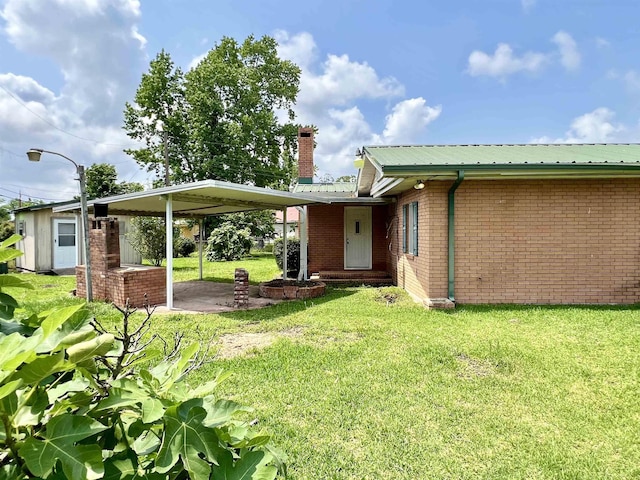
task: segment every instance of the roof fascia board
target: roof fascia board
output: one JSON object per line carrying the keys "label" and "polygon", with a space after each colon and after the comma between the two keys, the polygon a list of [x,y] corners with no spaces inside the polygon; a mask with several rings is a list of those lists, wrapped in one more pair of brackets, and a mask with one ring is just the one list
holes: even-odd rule
{"label": "roof fascia board", "polygon": [[427,175],[431,173],[451,172],[454,176],[458,170],[465,170],[465,172],[480,171],[504,172],[528,170],[537,171],[543,170],[558,171],[564,170],[568,172],[585,171],[622,171],[626,172],[635,170],[640,172],[640,164],[617,164],[609,163],[607,164],[521,164],[479,165],[461,164],[457,165],[453,164],[443,165],[388,165],[383,167],[384,176],[387,177],[398,175],[408,176],[413,175]]}
{"label": "roof fascia board", "polygon": [[383,175],[383,166],[380,164],[378,162],[373,155],[369,152],[368,151],[366,147],[363,147],[363,154],[365,158],[365,160],[368,160],[371,164],[380,174],[381,175]]}
{"label": "roof fascia board", "polygon": [[[202,188],[220,188],[238,192],[254,193],[261,195],[270,195],[276,197],[290,199],[294,205],[297,201],[304,203],[328,203],[326,200],[308,195],[277,190],[273,190],[265,188],[211,180],[205,180],[203,181],[160,188],[120,195],[95,199],[88,202],[88,206],[92,206],[97,203],[111,203],[128,200],[133,200],[137,199],[170,194],[183,194],[190,191]],[[267,202],[254,201],[252,205],[247,205],[252,208],[259,209],[278,209],[283,206]],[[59,212],[77,210],[80,208],[80,203],[78,202],[59,207],[54,207],[53,212]],[[239,200],[229,199],[228,202],[243,201]],[[209,197],[216,200],[224,197]],[[118,208],[114,206],[114,211]]]}

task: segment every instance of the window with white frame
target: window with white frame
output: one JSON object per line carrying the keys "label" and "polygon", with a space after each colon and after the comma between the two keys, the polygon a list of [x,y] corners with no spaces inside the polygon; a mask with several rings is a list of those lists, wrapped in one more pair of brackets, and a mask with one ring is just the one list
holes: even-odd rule
{"label": "window with white frame", "polygon": [[408,204],[403,205],[402,210],[403,219],[402,228],[402,238],[403,252],[418,256],[418,202],[413,202]]}

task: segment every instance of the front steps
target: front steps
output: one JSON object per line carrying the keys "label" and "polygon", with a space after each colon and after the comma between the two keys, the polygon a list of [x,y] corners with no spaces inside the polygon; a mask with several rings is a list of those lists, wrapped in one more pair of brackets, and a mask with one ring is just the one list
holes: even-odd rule
{"label": "front steps", "polygon": [[392,279],[386,271],[362,270],[342,270],[340,271],[321,271],[311,277],[312,280],[318,280],[328,284],[369,285],[381,286],[382,285],[393,285]]}

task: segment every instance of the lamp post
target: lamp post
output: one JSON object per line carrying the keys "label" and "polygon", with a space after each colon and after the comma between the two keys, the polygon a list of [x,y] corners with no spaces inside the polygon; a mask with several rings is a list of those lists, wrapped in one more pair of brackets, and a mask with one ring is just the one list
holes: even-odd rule
{"label": "lamp post", "polygon": [[89,302],[93,300],[91,276],[91,265],[89,239],[89,223],[87,202],[86,185],[85,170],[83,165],[79,165],[74,161],[68,157],[57,152],[33,148],[26,153],[30,161],[39,162],[42,153],[47,153],[59,156],[71,162],[76,168],[80,185],[81,195],[81,212],[83,228],[84,245],[85,267],[86,298]]}

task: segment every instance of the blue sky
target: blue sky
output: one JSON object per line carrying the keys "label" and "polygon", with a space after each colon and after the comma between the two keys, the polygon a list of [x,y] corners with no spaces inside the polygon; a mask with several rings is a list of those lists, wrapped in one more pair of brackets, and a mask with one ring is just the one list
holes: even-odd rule
{"label": "blue sky", "polygon": [[141,76],[160,49],[168,50],[177,64],[187,69],[223,37],[275,36],[280,44],[280,55],[296,62],[302,69],[301,89],[296,110],[300,123],[318,125],[316,160],[320,174],[341,175],[355,173],[352,164],[355,147],[370,144],[407,144],[599,142],[640,142],[640,3],[635,0],[438,0],[426,2],[341,0],[298,2],[283,0],[0,0],[0,198],[22,196],[54,201],[70,198],[78,192],[73,167],[60,158],[47,156],[38,164],[29,163],[23,153],[32,146],[58,151],[87,166],[100,161],[116,164],[122,180],[149,183],[152,179],[121,151],[132,144],[121,129],[124,102],[132,99]]}

